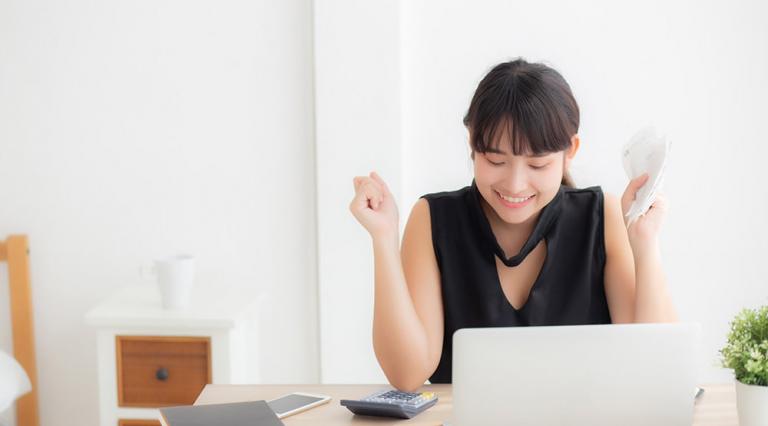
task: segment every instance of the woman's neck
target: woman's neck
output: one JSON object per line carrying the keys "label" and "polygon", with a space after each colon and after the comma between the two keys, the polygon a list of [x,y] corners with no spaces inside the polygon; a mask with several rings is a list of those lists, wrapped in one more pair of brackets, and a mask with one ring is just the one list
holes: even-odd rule
{"label": "woman's neck", "polygon": [[523,222],[518,224],[511,224],[506,222],[501,219],[493,208],[483,199],[481,205],[490,225],[495,238],[507,257],[511,257],[519,253],[525,243],[531,235],[541,213],[541,210]]}

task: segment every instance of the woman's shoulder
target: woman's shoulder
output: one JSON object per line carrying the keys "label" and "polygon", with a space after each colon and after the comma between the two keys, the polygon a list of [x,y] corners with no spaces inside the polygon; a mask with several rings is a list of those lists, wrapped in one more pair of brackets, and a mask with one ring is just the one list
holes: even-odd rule
{"label": "woman's shoulder", "polygon": [[435,192],[422,195],[418,201],[428,206],[433,216],[438,216],[443,217],[446,215],[453,217],[456,215],[463,215],[472,201],[471,187],[468,186],[463,188],[451,191],[447,191]]}
{"label": "woman's shoulder", "polygon": [[434,229],[439,228],[460,222],[465,224],[471,218],[474,201],[471,186],[467,186],[456,190],[435,192],[426,194],[420,196],[413,210],[412,214],[425,216],[430,218]]}
{"label": "woman's shoulder", "polygon": [[568,187],[564,186],[562,187],[563,195],[563,203],[571,210],[577,209],[581,210],[598,211],[602,211],[605,203],[605,196],[601,187],[599,186],[593,186],[582,188]]}
{"label": "woman's shoulder", "polygon": [[603,191],[601,186],[593,186],[582,188],[571,187],[563,186],[563,192],[569,196],[574,197],[585,197],[593,196],[603,197]]}
{"label": "woman's shoulder", "polygon": [[605,242],[611,241],[625,229],[623,225],[623,217],[620,197],[610,193],[604,193],[601,186],[592,186],[584,188],[565,188],[565,199],[568,200],[571,210],[579,210],[572,207],[579,206],[581,211],[592,217],[598,217],[603,225],[601,229],[604,234]]}
{"label": "woman's shoulder", "polygon": [[470,190],[471,186],[467,186],[460,189],[455,190],[451,191],[443,191],[430,193],[422,195],[420,198],[423,198],[429,201],[439,199],[462,199],[467,196]]}
{"label": "woman's shoulder", "polygon": [[621,214],[621,200],[619,196],[611,193],[605,193],[601,186],[590,186],[592,187],[578,188],[564,187],[564,193],[567,194],[566,197],[572,200],[593,201],[595,208],[603,209],[606,214],[615,215],[617,211]]}

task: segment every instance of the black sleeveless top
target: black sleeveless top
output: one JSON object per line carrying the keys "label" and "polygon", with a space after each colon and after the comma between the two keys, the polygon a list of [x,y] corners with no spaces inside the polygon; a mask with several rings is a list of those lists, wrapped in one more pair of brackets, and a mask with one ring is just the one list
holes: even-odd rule
{"label": "black sleeveless top", "polygon": [[[607,324],[611,321],[604,289],[604,268],[605,262],[603,193],[600,187],[577,189],[562,186],[552,201],[544,207],[530,236],[518,254],[507,259],[493,233],[481,205],[482,197],[473,181],[471,186],[455,191],[422,195],[429,202],[433,244],[440,273],[444,316],[444,335],[441,358],[437,368],[430,378],[431,383],[450,383],[452,379],[452,338],[455,331],[462,328],[560,325]],[[496,256],[507,266],[518,266],[543,238],[546,242],[547,254],[541,270],[524,305],[518,311],[510,304],[501,287],[495,260]]]}

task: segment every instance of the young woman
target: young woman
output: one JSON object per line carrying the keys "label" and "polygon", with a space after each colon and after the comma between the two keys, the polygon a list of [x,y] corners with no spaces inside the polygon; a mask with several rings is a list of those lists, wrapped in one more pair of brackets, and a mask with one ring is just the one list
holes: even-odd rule
{"label": "young woman", "polygon": [[631,180],[621,199],[604,195],[599,187],[575,189],[568,174],[569,165],[579,148],[579,109],[568,84],[558,72],[544,65],[519,59],[496,65],[479,83],[464,120],[469,136],[475,175],[471,185],[456,191],[423,195],[413,208],[405,229],[400,249],[397,206],[384,181],[375,173],[354,179],[355,196],[350,205],[351,212],[372,236],[375,265],[375,294],[373,342],[377,359],[392,386],[402,390],[415,390],[428,379],[433,383],[451,383],[452,335],[459,328],[476,327],[564,325],[676,321],[676,312],[669,296],[659,256],[658,233],[666,210],[664,198],[657,198],[650,210],[627,228],[624,216],[647,175]]}

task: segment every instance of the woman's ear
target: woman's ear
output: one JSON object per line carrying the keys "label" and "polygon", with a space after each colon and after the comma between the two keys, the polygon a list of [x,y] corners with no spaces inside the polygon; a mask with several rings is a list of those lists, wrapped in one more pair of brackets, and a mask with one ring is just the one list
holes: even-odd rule
{"label": "woman's ear", "polygon": [[580,146],[580,140],[578,134],[574,134],[571,139],[571,144],[569,148],[565,152],[565,165],[566,171],[569,167],[571,162],[574,157]]}
{"label": "woman's ear", "polygon": [[468,126],[466,129],[468,133],[467,137],[468,145],[470,153],[470,157],[473,161],[474,160],[475,154],[472,143],[471,138],[471,131],[470,133]]}

